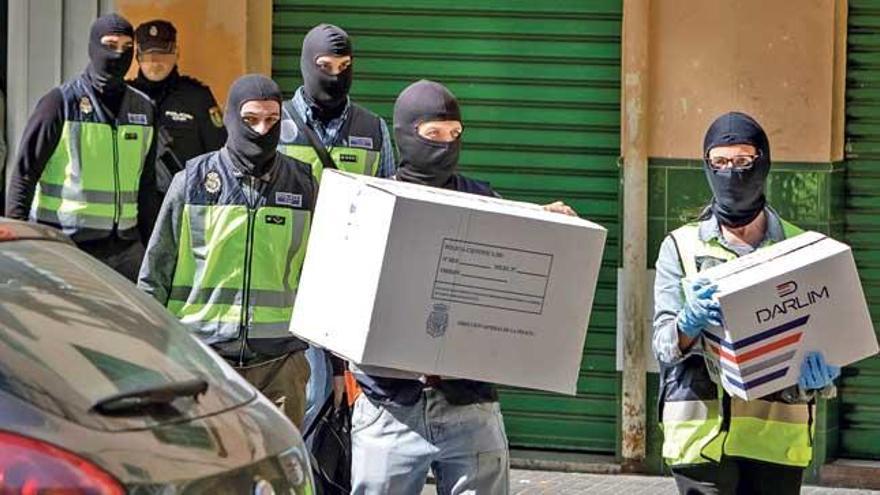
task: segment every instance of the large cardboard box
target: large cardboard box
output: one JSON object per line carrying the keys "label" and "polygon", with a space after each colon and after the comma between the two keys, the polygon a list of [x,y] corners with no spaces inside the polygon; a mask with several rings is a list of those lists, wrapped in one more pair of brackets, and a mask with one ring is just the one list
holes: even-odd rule
{"label": "large cardboard box", "polygon": [[721,376],[722,385],[728,393],[747,400],[755,399],[797,383],[803,358],[809,351],[821,351],[829,364],[843,366],[878,353],[878,344],[850,247],[816,232],[807,232],[800,235],[724,264],[703,271],[700,275],[714,281],[719,287],[718,297],[724,319],[724,328],[712,327],[702,335],[708,365]]}
{"label": "large cardboard box", "polygon": [[419,373],[469,379],[574,394],[577,384],[588,323],[603,252],[606,229],[589,221],[543,211],[540,206],[325,170],[291,324],[292,332],[359,365],[377,366]]}

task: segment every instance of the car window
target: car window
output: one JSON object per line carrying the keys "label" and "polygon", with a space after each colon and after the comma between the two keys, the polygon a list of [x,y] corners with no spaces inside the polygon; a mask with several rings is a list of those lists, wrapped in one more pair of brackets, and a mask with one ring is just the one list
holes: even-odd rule
{"label": "car window", "polygon": [[253,391],[206,346],[199,342],[159,304],[109,268],[71,245],[48,241],[16,241],[0,243],[0,388],[25,398],[50,411],[67,416],[82,414],[102,398],[136,389],[199,378],[208,381],[215,394],[220,393],[218,408],[252,399]]}

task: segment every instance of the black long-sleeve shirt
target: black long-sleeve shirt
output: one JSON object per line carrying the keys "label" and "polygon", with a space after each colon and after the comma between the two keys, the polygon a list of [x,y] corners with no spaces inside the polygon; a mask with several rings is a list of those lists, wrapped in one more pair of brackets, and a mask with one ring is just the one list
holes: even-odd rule
{"label": "black long-sleeve shirt", "polygon": [[[64,124],[64,99],[60,88],[55,88],[39,100],[30,118],[22,136],[17,156],[12,166],[11,174],[7,188],[6,205],[6,216],[27,221],[37,184],[49,159],[54,152],[60,140]],[[147,153],[140,179],[138,203],[138,228],[144,245],[148,240],[161,203],[156,189],[155,168],[155,132],[154,138]]]}

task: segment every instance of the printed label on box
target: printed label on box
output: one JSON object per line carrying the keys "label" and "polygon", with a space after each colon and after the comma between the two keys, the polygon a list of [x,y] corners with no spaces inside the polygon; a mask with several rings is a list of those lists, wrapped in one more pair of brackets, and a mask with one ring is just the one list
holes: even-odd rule
{"label": "printed label on box", "polygon": [[444,237],[432,293],[432,299],[535,314],[542,314],[553,258],[551,254],[523,250],[514,248],[469,242]]}

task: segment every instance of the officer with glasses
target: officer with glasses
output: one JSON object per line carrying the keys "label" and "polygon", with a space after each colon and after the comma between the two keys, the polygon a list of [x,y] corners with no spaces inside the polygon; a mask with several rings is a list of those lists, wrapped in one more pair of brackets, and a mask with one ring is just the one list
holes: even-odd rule
{"label": "officer with glasses", "polygon": [[724,392],[715,368],[707,366],[703,356],[701,334],[707,327],[722,324],[723,316],[716,296],[717,287],[698,273],[801,233],[800,229],[781,218],[766,202],[765,187],[771,164],[769,138],[756,120],[744,113],[732,112],[720,116],[710,125],[704,140],[704,170],[714,197],[699,219],[672,232],[663,240],[656,266],[653,349],[661,368],[659,415],[664,436],[662,453],[682,494],[799,494],[804,469],[811,461],[816,395],[831,396],[835,391],[833,381],[841,371],[825,362],[821,353],[808,354],[802,364],[799,384],[756,400],[745,401]]}

